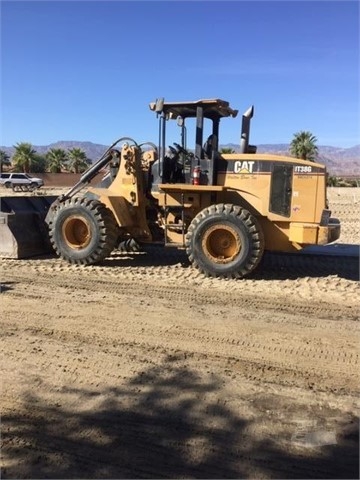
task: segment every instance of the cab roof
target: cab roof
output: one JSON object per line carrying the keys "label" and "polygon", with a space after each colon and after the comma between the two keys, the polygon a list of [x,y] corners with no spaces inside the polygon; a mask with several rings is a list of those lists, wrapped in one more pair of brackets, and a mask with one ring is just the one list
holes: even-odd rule
{"label": "cab roof", "polygon": [[150,110],[160,113],[162,112],[169,118],[176,118],[180,116],[184,118],[197,116],[197,107],[202,107],[204,117],[212,120],[230,116],[235,118],[239,111],[232,109],[227,101],[219,99],[200,99],[202,100],[183,102],[163,102],[161,112],[157,108],[157,101],[149,104]]}

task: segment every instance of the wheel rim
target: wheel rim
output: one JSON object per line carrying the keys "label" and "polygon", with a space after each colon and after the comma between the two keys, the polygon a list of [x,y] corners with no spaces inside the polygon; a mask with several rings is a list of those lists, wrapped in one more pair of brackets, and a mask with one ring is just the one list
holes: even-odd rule
{"label": "wheel rim", "polygon": [[91,237],[91,231],[90,224],[87,220],[82,217],[76,216],[72,216],[65,220],[62,227],[62,231],[63,237],[67,245],[72,248],[78,249],[82,249],[86,247],[90,243]]}
{"label": "wheel rim", "polygon": [[241,241],[239,236],[235,229],[226,225],[213,225],[215,226],[208,228],[203,237],[202,244],[202,248],[207,257],[216,263],[221,264],[231,263],[241,250]]}

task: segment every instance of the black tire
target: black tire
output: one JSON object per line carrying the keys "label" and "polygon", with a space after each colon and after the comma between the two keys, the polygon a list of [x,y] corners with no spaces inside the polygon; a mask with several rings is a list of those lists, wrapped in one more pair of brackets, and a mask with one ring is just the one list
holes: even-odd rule
{"label": "black tire", "polygon": [[230,278],[240,278],[246,276],[256,268],[262,257],[264,250],[264,239],[262,230],[256,218],[243,208],[230,204],[216,204],[204,209],[192,220],[187,233],[185,242],[187,255],[191,263],[207,276]]}
{"label": "black tire", "polygon": [[5,185],[6,188],[11,188],[11,186],[12,186],[10,182],[6,182]]}
{"label": "black tire", "polygon": [[109,256],[116,244],[118,237],[118,229],[115,218],[110,210],[103,204],[97,200],[85,198],[71,198],[59,204],[49,224],[49,235],[51,243],[56,253],[62,258],[72,263],[77,264],[88,265],[97,263]]}

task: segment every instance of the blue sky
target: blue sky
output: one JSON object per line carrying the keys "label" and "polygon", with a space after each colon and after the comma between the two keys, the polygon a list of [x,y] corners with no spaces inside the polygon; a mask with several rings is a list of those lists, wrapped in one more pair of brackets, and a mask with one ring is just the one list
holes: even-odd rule
{"label": "blue sky", "polygon": [[[139,142],[157,140],[157,120],[147,105],[159,96],[171,101],[194,100],[213,97],[225,99],[242,114],[252,103],[256,108],[251,130],[251,144],[289,143],[294,133],[300,130],[309,130],[319,139],[317,144],[350,147],[359,143],[359,1],[159,1],[1,1],[1,130],[0,145],[9,146],[22,141],[43,145],[60,140],[74,140],[108,144],[120,136],[130,136]],[[235,119],[223,119],[219,143],[239,143],[241,114]]]}

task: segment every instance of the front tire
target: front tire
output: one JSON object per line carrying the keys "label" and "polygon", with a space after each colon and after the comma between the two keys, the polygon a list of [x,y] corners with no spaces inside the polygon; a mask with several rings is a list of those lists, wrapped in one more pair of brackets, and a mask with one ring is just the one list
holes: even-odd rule
{"label": "front tire", "polygon": [[49,234],[51,243],[55,251],[60,257],[69,262],[75,264],[89,265],[97,263],[109,256],[116,244],[118,237],[118,229],[115,218],[110,210],[103,204],[97,200],[85,198],[71,198],[59,204],[49,224]]}
{"label": "front tire", "polygon": [[256,268],[262,257],[264,250],[264,237],[260,226],[256,218],[245,209],[231,204],[216,204],[204,209],[192,220],[187,233],[185,242],[187,254],[191,263],[207,276],[229,278],[240,278],[246,276]]}

